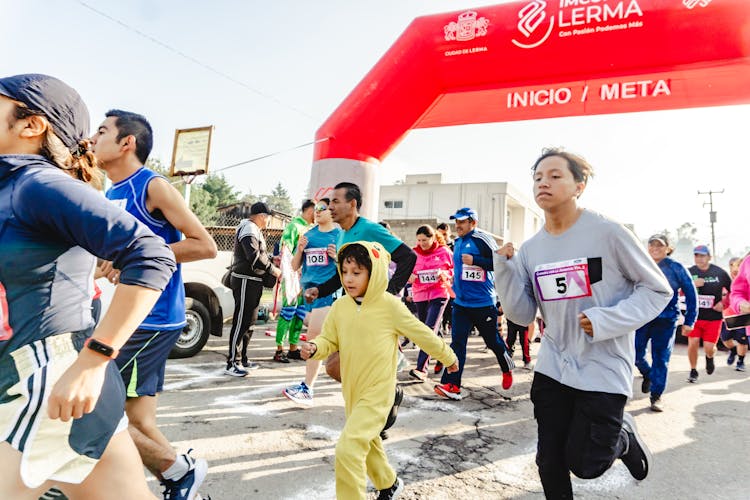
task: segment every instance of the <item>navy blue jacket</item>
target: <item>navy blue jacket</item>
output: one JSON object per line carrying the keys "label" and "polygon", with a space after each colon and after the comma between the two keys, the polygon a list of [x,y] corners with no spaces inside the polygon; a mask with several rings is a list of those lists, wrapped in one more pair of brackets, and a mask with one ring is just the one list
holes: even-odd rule
{"label": "navy blue jacket", "polygon": [[680,313],[678,303],[678,290],[682,289],[686,303],[685,324],[689,326],[693,326],[697,318],[698,311],[697,304],[697,292],[692,279],[686,268],[681,264],[668,257],[658,263],[658,266],[667,279],[674,292],[673,297],[665,309],[659,314],[658,318],[663,319],[677,319]]}
{"label": "navy blue jacket", "polygon": [[91,304],[95,256],[112,261],[115,268],[120,269],[120,283],[163,290],[176,266],[173,253],[166,243],[128,213],[106,200],[104,196],[81,181],[75,180],[39,155],[0,155],[0,361],[20,347],[56,334],[85,331],[93,326]]}

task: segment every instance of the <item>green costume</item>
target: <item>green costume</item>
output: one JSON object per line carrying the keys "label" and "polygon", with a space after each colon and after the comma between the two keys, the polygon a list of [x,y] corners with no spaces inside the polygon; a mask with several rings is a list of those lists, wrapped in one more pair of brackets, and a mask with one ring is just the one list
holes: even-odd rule
{"label": "green costume", "polygon": [[[299,294],[295,300],[290,303],[287,300],[285,292],[285,286],[282,281],[281,298],[282,296],[282,307],[277,324],[276,337],[276,345],[283,345],[284,338],[288,335],[289,345],[294,345],[298,344],[304,318],[307,312],[302,294]],[[283,251],[285,246],[292,255],[297,247],[299,236],[305,233],[312,225],[307,222],[303,217],[297,215],[284,229],[280,242],[280,251]]]}

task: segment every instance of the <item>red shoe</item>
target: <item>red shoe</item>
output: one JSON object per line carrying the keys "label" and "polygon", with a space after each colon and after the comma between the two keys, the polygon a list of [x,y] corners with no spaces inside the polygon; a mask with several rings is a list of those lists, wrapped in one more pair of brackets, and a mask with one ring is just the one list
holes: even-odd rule
{"label": "red shoe", "polygon": [[434,372],[435,374],[439,374],[442,372],[443,368],[443,364],[439,362],[437,362],[434,368]]}
{"label": "red shoe", "polygon": [[447,384],[436,385],[434,388],[435,393],[445,398],[455,400],[461,400],[461,394],[460,387],[454,384],[446,383]]}
{"label": "red shoe", "polygon": [[502,375],[502,387],[504,390],[508,390],[512,385],[513,383],[513,379],[512,372],[508,371],[510,372],[503,372]]}

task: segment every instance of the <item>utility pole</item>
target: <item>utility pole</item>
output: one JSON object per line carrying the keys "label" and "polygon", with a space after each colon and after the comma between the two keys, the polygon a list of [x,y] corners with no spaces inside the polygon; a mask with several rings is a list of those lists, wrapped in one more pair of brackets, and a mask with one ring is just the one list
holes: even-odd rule
{"label": "utility pole", "polygon": [[698,191],[698,195],[709,194],[709,202],[704,202],[703,206],[709,205],[710,209],[709,215],[710,215],[711,232],[712,238],[712,255],[717,256],[716,251],[715,236],[714,225],[717,220],[716,213],[713,208],[713,194],[721,194],[724,192],[724,188],[719,191],[710,190],[706,192]]}

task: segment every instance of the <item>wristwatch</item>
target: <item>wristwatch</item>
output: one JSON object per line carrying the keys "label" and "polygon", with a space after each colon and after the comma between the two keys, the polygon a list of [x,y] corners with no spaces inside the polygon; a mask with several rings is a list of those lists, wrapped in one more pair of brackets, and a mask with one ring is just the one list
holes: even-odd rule
{"label": "wristwatch", "polygon": [[93,338],[88,338],[85,342],[84,346],[92,350],[97,353],[112,359],[115,359],[119,353],[119,351],[110,346],[99,341]]}

